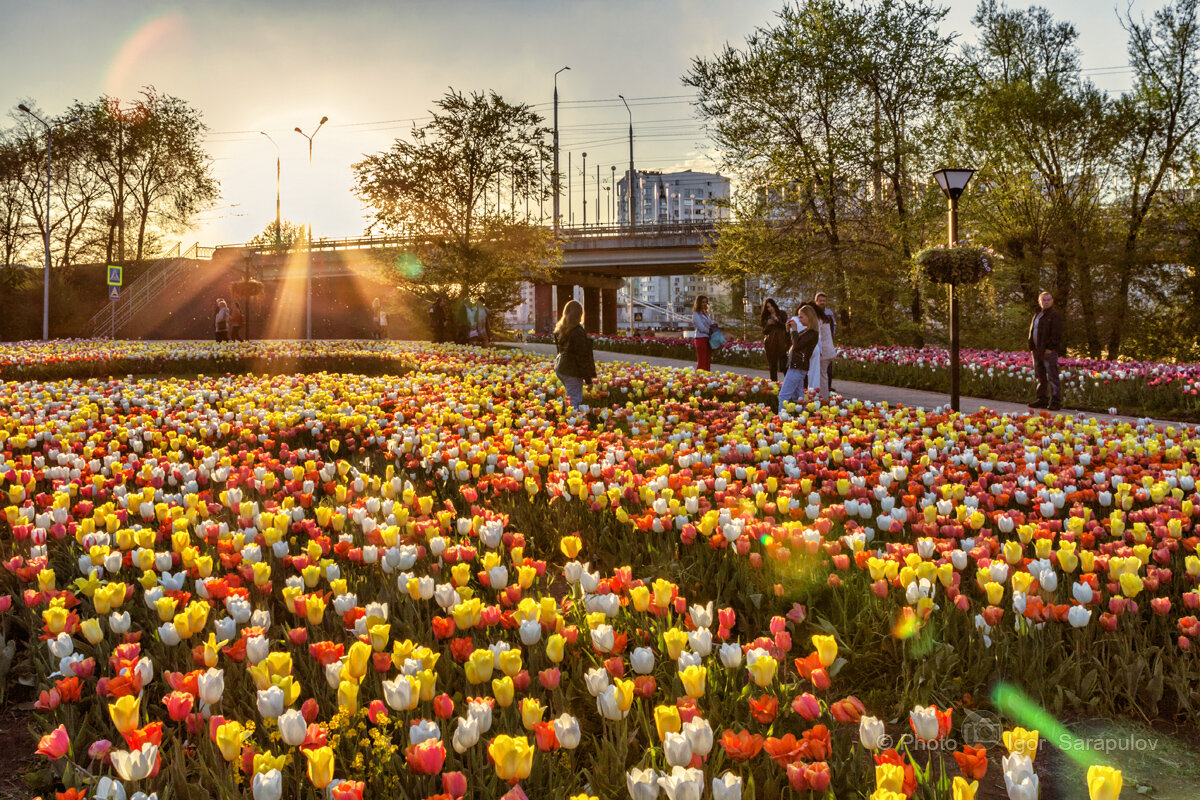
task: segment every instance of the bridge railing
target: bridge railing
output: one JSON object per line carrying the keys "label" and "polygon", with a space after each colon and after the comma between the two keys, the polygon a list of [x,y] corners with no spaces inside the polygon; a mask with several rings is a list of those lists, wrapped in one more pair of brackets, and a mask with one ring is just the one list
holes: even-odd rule
{"label": "bridge railing", "polygon": [[[581,240],[624,237],[651,238],[670,236],[711,235],[716,229],[716,223],[709,221],[694,222],[653,223],[635,226],[619,225],[559,226],[559,236],[566,240]],[[315,239],[310,248],[316,252],[328,251],[381,249],[430,242],[429,236],[395,235],[368,236]],[[217,249],[245,249],[256,254],[275,252],[287,252],[304,249],[300,247],[276,251],[274,245],[266,244],[252,247],[244,243],[219,245]],[[208,258],[214,248],[203,248],[209,251]]]}

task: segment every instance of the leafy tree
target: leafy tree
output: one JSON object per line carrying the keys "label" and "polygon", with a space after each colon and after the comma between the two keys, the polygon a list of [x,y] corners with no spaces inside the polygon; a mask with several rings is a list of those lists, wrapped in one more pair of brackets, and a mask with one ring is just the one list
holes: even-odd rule
{"label": "leafy tree", "polygon": [[378,230],[412,236],[410,246],[395,254],[389,266],[394,276],[422,297],[477,298],[494,311],[508,310],[518,303],[521,280],[546,279],[559,260],[559,253],[550,231],[524,220],[517,210],[528,199],[537,204],[549,197],[553,187],[545,166],[552,162],[543,119],[524,104],[511,104],[495,93],[462,93],[451,89],[435,103],[430,123],[412,129],[409,140],[397,139],[389,151],[369,155],[353,166],[357,194],[372,211],[368,233]]}
{"label": "leafy tree", "polygon": [[294,223],[286,219],[281,221],[278,231],[274,220],[268,223],[261,232],[257,234],[248,242],[249,246],[266,248],[274,252],[286,252],[304,244],[306,237],[306,231],[304,223]]}
{"label": "leafy tree", "polygon": [[[1112,101],[1081,76],[1076,28],[1068,22],[1056,21],[1044,7],[1010,10],[990,0],[980,5],[974,20],[980,31],[979,44],[965,48],[963,59],[972,81],[969,99],[959,104],[960,134],[970,162],[983,164],[967,200],[972,218],[980,220],[980,231],[1008,257],[1008,274],[997,277],[1015,290],[1005,300],[1031,310],[1042,287],[1049,285],[1064,310],[1077,294],[1088,350],[1098,357],[1100,348],[1100,312],[1093,271],[1107,260],[1103,189],[1112,183],[1111,163],[1121,132]],[[1047,266],[1052,274],[1048,284],[1042,281]]]}
{"label": "leafy tree", "polygon": [[[945,13],[924,0],[884,0],[860,5],[841,0],[806,0],[783,7],[773,25],[756,30],[740,49],[730,45],[711,58],[695,58],[683,82],[698,89],[698,108],[722,156],[722,168],[738,175],[743,196],[732,201],[738,212],[725,226],[713,253],[712,270],[730,280],[760,273],[777,285],[807,292],[819,285],[830,286],[845,330],[853,336],[875,338],[906,330],[920,342],[923,309],[919,283],[910,278],[913,244],[924,240],[931,219],[920,135],[933,110],[952,90],[951,39],[935,31]],[[907,285],[909,298],[899,296]]]}
{"label": "leafy tree", "polygon": [[1200,125],[1200,0],[1175,0],[1153,14],[1152,19],[1135,20],[1128,10],[1122,20],[1129,37],[1129,54],[1134,73],[1134,86],[1120,101],[1120,111],[1129,126],[1119,156],[1122,174],[1123,238],[1116,262],[1116,285],[1112,312],[1113,320],[1106,346],[1108,358],[1121,354],[1126,319],[1130,304],[1130,290],[1136,278],[1156,261],[1144,234],[1153,214],[1158,208],[1165,182],[1186,163],[1197,147],[1196,132]]}

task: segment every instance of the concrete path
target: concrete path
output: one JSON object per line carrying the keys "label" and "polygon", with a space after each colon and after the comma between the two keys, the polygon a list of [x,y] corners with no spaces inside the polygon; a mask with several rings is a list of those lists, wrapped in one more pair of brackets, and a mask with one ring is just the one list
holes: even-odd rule
{"label": "concrete path", "polygon": [[[835,373],[834,382],[835,395],[878,403],[883,402],[927,409],[949,405],[949,395],[923,390],[850,381],[837,378]],[[657,366],[681,368],[695,367],[694,361],[602,351],[595,351],[594,356],[598,363],[618,362],[651,364]],[[982,409],[1000,413],[1034,413],[1026,404],[963,396],[959,398],[962,413],[972,414]],[[768,370],[713,364],[713,372],[727,372],[762,378],[769,377]],[[1120,421],[1139,422],[1141,418],[1065,409],[1061,413],[1091,416],[1101,421]],[[553,344],[512,342],[507,344],[532,352],[551,355],[556,352]],[[1180,426],[1189,424],[1168,420],[1153,420],[1156,424]]]}

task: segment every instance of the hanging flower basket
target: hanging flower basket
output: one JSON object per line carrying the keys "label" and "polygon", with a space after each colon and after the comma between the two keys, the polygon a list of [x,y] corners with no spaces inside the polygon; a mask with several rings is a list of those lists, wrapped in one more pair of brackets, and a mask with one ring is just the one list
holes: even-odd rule
{"label": "hanging flower basket", "polygon": [[231,287],[233,296],[240,299],[244,299],[256,297],[262,294],[264,290],[263,282],[253,279],[234,282]]}
{"label": "hanging flower basket", "polygon": [[993,270],[994,264],[1002,257],[989,248],[971,245],[949,248],[940,245],[923,250],[915,256],[914,261],[922,271],[927,280],[937,283],[960,285],[975,284],[989,276]]}

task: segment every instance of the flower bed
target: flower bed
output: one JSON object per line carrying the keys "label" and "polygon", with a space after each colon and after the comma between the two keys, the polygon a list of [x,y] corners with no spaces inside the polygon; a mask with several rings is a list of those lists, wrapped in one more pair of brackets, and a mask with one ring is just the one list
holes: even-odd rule
{"label": "flower bed", "polygon": [[[1059,361],[1065,401],[1073,407],[1132,416],[1144,415],[1190,421],[1200,420],[1200,363],[1177,364],[1064,357]],[[908,388],[947,391],[949,383],[949,352],[945,348],[873,347],[840,347],[834,377]],[[1017,403],[1032,399],[1036,384],[1029,352],[962,349],[961,354],[962,394]],[[689,339],[592,335],[594,349],[694,361],[695,351]],[[714,363],[766,369],[762,342],[732,341],[714,354]],[[526,336],[528,341],[552,343],[549,337]]]}
{"label": "flower bed", "polygon": [[[1195,717],[1200,567],[1196,535],[1199,440],[1195,431],[1046,417],[950,416],[857,403],[800,406],[786,422],[769,411],[766,380],[607,364],[584,395],[594,410],[572,414],[545,357],[409,345],[404,377],[339,374],[10,382],[0,412],[2,632],[36,679],[39,742],[62,796],[285,797],[701,797],[951,797],[972,797],[969,781],[1003,779],[1033,798],[1050,743],[1051,713]],[[1000,741],[980,738],[979,705],[1012,728]],[[1116,781],[1104,760],[1087,782]],[[1041,776],[1082,785],[1082,775]]]}

